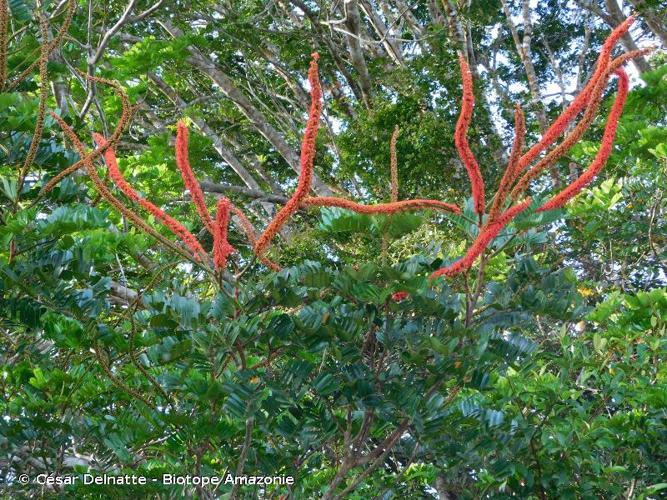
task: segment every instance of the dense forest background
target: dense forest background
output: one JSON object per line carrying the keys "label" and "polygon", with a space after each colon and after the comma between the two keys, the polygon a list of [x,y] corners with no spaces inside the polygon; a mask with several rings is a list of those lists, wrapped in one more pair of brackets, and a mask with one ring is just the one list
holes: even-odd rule
{"label": "dense forest background", "polygon": [[[0,493],[3,497],[314,498],[658,498],[667,492],[667,229],[665,221],[667,170],[667,5],[662,0],[193,0],[0,0]],[[631,87],[604,170],[565,206],[549,213],[534,209],[585,174],[597,156],[621,83],[612,77],[584,134],[527,187],[533,204],[501,228],[469,269],[433,281],[429,275],[466,255],[493,221],[476,213],[466,162],[457,152],[457,122],[464,102],[459,55],[470,66],[475,105],[467,135],[491,202],[502,181],[516,136],[515,104],[525,112],[526,149],[537,142],[592,78],[605,40],[632,12],[637,19],[614,47],[614,56],[650,47],[625,63]],[[312,180],[303,196],[343,198],[367,205],[418,199],[440,200],[462,207],[461,214],[427,210],[359,214],[338,206],[297,206],[260,257],[254,240],[305,182],[301,142],[311,109],[313,52],[318,52],[322,102]],[[158,481],[141,486],[37,484],[38,474],[60,477],[86,473],[117,475],[292,476],[294,485],[165,485]],[[184,127],[189,128],[188,158],[217,228],[229,222],[228,234],[210,234],[195,187],[181,179]],[[215,259],[195,258],[162,220],[161,209],[183,225]],[[134,198],[123,188],[93,132],[107,138]],[[228,255],[216,245],[223,239],[235,250]]]}

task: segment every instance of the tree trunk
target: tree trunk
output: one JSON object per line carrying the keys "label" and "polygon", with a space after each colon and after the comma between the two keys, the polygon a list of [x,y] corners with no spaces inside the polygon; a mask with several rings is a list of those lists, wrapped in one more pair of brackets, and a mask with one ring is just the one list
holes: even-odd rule
{"label": "tree trunk", "polygon": [[646,5],[646,0],[630,0],[630,2],[640,14],[642,18],[646,23],[651,31],[659,38],[664,48],[667,47],[667,7],[663,7],[661,12],[654,11],[653,8]]}
{"label": "tree trunk", "polygon": [[[604,0],[609,14],[613,20],[613,27],[614,27],[622,23],[626,17],[619,6],[617,0]],[[632,60],[634,65],[635,65],[640,73],[650,71],[650,66],[644,57],[637,57]],[[622,41],[628,51],[639,50],[631,35],[630,32],[626,32],[622,37]]]}
{"label": "tree trunk", "polygon": [[360,40],[360,18],[357,0],[345,0],[344,5],[345,25],[349,33],[346,36],[351,62],[353,66],[359,75],[363,101],[366,107],[370,107],[371,101],[371,84],[370,77],[365,59],[363,53],[363,49]]}

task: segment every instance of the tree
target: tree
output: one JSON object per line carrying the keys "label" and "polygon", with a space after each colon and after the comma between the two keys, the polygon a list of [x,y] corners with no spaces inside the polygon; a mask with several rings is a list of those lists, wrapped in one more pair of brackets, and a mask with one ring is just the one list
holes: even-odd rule
{"label": "tree", "polygon": [[[617,18],[608,5],[511,2],[301,2],[136,2],[32,4],[0,0],[0,181],[0,333],[0,409],[0,480],[10,495],[62,494],[85,497],[118,495],[119,485],[84,484],[83,474],[148,477],[147,485],[122,485],[124,495],[293,498],[486,497],[654,497],[665,489],[665,317],[667,310],[664,263],[665,69],[663,52],[626,52],[661,37],[658,4],[642,3],[634,30],[615,29],[626,51],[612,53],[606,17]],[[640,56],[641,85],[606,85],[614,70]],[[233,476],[290,476],[294,484],[231,484]],[[222,477],[222,484],[170,484],[173,476]],[[311,51],[319,53],[319,79],[311,60],[309,84],[304,83]],[[55,478],[50,484],[36,482],[39,473]],[[55,477],[74,477],[75,484],[58,484]],[[521,154],[524,141],[538,147]]]}

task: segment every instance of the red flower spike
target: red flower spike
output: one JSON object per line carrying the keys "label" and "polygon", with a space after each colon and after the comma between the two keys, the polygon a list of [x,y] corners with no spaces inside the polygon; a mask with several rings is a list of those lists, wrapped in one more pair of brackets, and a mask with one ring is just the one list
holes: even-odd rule
{"label": "red flower spike", "polygon": [[482,227],[478,236],[463,257],[449,266],[438,270],[431,274],[430,279],[434,279],[443,276],[452,276],[468,269],[473,265],[475,261],[484,251],[506,225],[517,215],[526,209],[531,204],[531,199],[527,198],[526,200],[508,209],[494,221],[488,223]]}
{"label": "red flower spike", "polygon": [[541,212],[563,207],[567,202],[575,196],[593,180],[603,168],[612,151],[615,136],[618,124],[626,99],[629,87],[629,82],[628,77],[624,70],[620,68],[616,70],[616,74],[619,78],[618,92],[607,120],[600,148],[589,168],[576,180],[538,209],[537,211]]}
{"label": "red flower spike", "polygon": [[432,209],[460,214],[461,212],[460,208],[455,205],[437,200],[423,199],[405,200],[389,203],[385,203],[370,205],[364,205],[346,199],[334,197],[310,197],[303,200],[303,205],[310,206],[331,206],[349,209],[357,213],[370,214],[392,214],[400,212],[424,209]]}
{"label": "red flower spike", "polygon": [[319,55],[313,52],[308,75],[311,91],[311,104],[307,123],[302,143],[301,156],[300,160],[301,166],[297,188],[290,199],[276,215],[258,239],[255,246],[255,252],[259,257],[264,253],[271,241],[290,216],[296,212],[310,191],[316,147],[316,141],[319,125],[322,106],[321,98],[322,94],[318,74],[318,67],[317,62]]}
{"label": "red flower spike", "polygon": [[[150,213],[182,241],[192,252],[196,260],[200,260],[202,256],[207,256],[206,252],[197,240],[195,236],[189,231],[179,222],[167,214],[161,209],[149,201],[143,198],[129,185],[120,171],[117,161],[115,152],[112,148],[108,148],[103,155],[111,178],[117,187],[130,199],[135,202],[140,204],[144,209]],[[106,139],[98,133],[94,133],[93,138],[100,148],[104,148],[107,144]]]}
{"label": "red flower spike", "polygon": [[494,198],[490,211],[489,219],[492,221],[496,218],[502,209],[513,182],[516,176],[517,164],[523,148],[526,130],[525,125],[525,117],[518,103],[515,107],[514,119],[515,123],[515,136],[510,157],[508,163],[508,165],[500,182],[498,190]]}
{"label": "red flower spike", "polygon": [[[576,180],[539,208],[540,212],[561,207],[590,183],[599,174],[612,151],[614,138],[629,86],[627,75],[620,67],[626,62],[651,51],[646,49],[627,52],[612,60],[611,53],[616,42],[628,29],[633,20],[629,18],[612,32],[602,47],[594,74],[579,95],[553,123],[535,145],[522,155],[525,133],[525,119],[519,107],[515,110],[515,137],[507,167],[490,207],[489,218],[481,225],[479,234],[461,259],[431,274],[431,280],[441,276],[451,276],[469,269],[504,228],[520,213],[527,209],[532,200],[528,199],[503,211],[509,196],[513,201],[522,196],[530,181],[560,158],[580,138],[593,121],[609,78],[615,70],[619,78],[619,88],[607,121],[599,150],[589,168]],[[317,54],[313,54],[308,76],[311,87],[311,104],[302,142],[298,185],[291,197],[258,238],[251,223],[242,211],[225,198],[219,200],[215,223],[206,208],[203,194],[188,162],[188,131],[183,123],[179,123],[176,144],[176,159],[185,183],[204,225],[214,236],[214,263],[217,270],[223,269],[230,254],[235,251],[227,240],[229,220],[234,213],[234,220],[245,233],[259,260],[275,271],[280,268],[264,256],[266,249],[279,230],[296,211],[304,207],[335,206],[366,214],[392,214],[408,210],[433,209],[460,214],[461,210],[453,204],[429,199],[397,200],[396,129],[390,142],[392,190],[390,203],[366,205],[342,198],[310,196],[316,141],[322,107],[322,94],[318,77]],[[466,61],[460,57],[463,87],[461,112],[457,121],[454,140],[457,151],[470,179],[475,210],[480,216],[484,214],[485,188],[479,166],[469,146],[467,132],[471,121],[474,104],[472,77]],[[105,153],[111,179],[132,200],[140,204],[180,237],[198,258],[209,259],[192,234],[154,205],[142,198],[124,179],[118,168],[113,150]],[[59,117],[54,116],[84,158],[87,171],[101,194],[115,207],[144,231],[187,258],[192,258],[184,249],[168,240],[112,195],[99,178],[89,156],[72,130]],[[573,129],[555,147],[551,147],[581,112],[581,118]],[[398,301],[406,299],[408,293],[400,291],[392,294],[392,299]],[[549,147],[548,153],[534,162]],[[95,136],[99,143],[105,140],[99,136]]]}
{"label": "red flower spike", "polygon": [[597,111],[602,99],[604,89],[607,85],[607,81],[610,75],[623,64],[634,57],[649,52],[651,49],[641,49],[636,51],[626,53],[611,61],[602,76],[593,90],[588,104],[582,117],[573,130],[568,133],[562,141],[523,175],[516,184],[512,191],[511,195],[513,199],[519,198],[524,191],[528,188],[530,182],[541,174],[546,168],[552,165],[568,151],[583,135],[593,122]]}
{"label": "red flower spike", "polygon": [[215,224],[215,230],[213,234],[214,240],[213,246],[214,262],[216,270],[222,270],[226,267],[228,256],[235,251],[234,247],[230,245],[227,238],[228,234],[228,228],[231,204],[229,200],[223,197],[218,200]]}
{"label": "red flower spike", "polygon": [[188,190],[202,222],[210,234],[214,234],[215,230],[213,222],[206,206],[203,193],[189,163],[188,154],[188,127],[180,120],[177,126],[176,151],[176,162],[182,176],[185,186]]}
{"label": "red flower spike", "polygon": [[529,150],[526,154],[521,157],[517,166],[517,174],[524,170],[538,155],[546,149],[562,134],[578,113],[584,109],[588,104],[593,90],[604,73],[608,65],[611,58],[611,51],[620,38],[629,30],[630,25],[634,22],[634,18],[631,16],[614,29],[603,45],[597,62],[595,71],[588,83],[566,109],[554,122],[547,130],[539,141],[533,146]]}
{"label": "red flower spike", "polygon": [[[119,169],[116,157],[115,152],[112,148],[108,148],[103,155],[111,178],[117,187],[130,199],[136,202],[141,198],[135,190],[127,183]],[[98,145],[101,148],[105,147],[108,142],[101,134],[97,133],[92,134],[94,140]]]}
{"label": "red flower spike", "polygon": [[407,292],[403,291],[398,291],[400,292],[396,292],[391,295],[391,299],[396,302],[399,302],[407,298],[411,295]]}
{"label": "red flower spike", "polygon": [[472,77],[470,70],[467,63],[461,54],[459,59],[463,85],[463,95],[462,106],[455,130],[455,145],[461,160],[468,174],[471,184],[473,201],[476,213],[480,215],[484,214],[485,200],[484,184],[478,164],[469,146],[467,138],[467,131],[471,120],[474,104],[474,99]]}

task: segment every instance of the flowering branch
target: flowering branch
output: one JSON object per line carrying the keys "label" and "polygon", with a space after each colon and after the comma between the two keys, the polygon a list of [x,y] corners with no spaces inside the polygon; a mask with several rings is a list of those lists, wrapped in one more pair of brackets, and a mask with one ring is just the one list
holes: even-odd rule
{"label": "flowering branch", "polygon": [[518,103],[515,108],[514,118],[515,124],[515,136],[510,156],[507,167],[502,178],[497,192],[493,199],[489,217],[492,221],[497,217],[505,202],[513,181],[517,175],[518,161],[522,151],[524,144],[526,128],[525,127],[525,117]]}
{"label": "flowering branch", "polygon": [[92,160],[93,153],[88,153],[76,134],[72,129],[61,117],[51,111],[50,114],[58,124],[67,138],[72,142],[75,148],[81,157],[84,166],[88,174],[99,193],[106,200],[113,206],[131,222],[144,232],[150,235],[163,244],[189,260],[195,260],[192,255],[182,248],[172,242],[159,233],[137,214],[126,206],[111,193],[97,173]]}
{"label": "flowering branch", "polygon": [[[609,77],[613,71],[619,76],[619,87],[617,96],[608,119],[600,149],[593,162],[584,174],[537,210],[541,212],[562,207],[594,179],[602,169],[611,152],[617,126],[628,91],[628,78],[620,66],[629,60],[649,52],[650,49],[628,52],[611,61],[611,51],[618,40],[629,28],[633,21],[631,16],[613,31],[603,45],[592,78],[577,97],[546,131],[541,139],[523,155],[519,157],[525,133],[525,125],[522,112],[518,107],[515,111],[515,138],[509,162],[491,206],[489,217],[485,224],[481,225],[479,234],[464,256],[454,263],[433,273],[431,279],[441,276],[452,276],[469,269],[492,241],[511,220],[530,205],[530,198],[515,205],[499,215],[506,200],[508,191],[520,173],[525,169],[560,136],[582,110],[584,114],[576,127],[551,151],[526,172],[513,187],[510,197],[514,203],[525,191],[530,182],[565,154],[583,135],[593,121]],[[464,87],[464,98],[463,107],[457,128],[457,136],[462,147],[456,146],[462,159],[469,161],[471,157],[461,141],[459,123],[467,127],[467,116],[463,111],[470,109],[470,96],[468,91],[471,87],[465,62],[461,59]],[[473,198],[477,212],[479,201],[475,196],[474,167],[476,163],[469,163],[467,167],[473,186]]]}
{"label": "flowering branch", "polygon": [[[463,86],[463,99],[454,137],[455,148],[470,178],[474,210],[478,217],[479,233],[461,259],[432,273],[431,280],[443,276],[450,277],[469,269],[504,228],[531,205],[531,197],[517,202],[529,186],[530,182],[561,158],[583,135],[595,117],[611,74],[615,73],[619,79],[618,92],[608,117],[599,151],[588,169],[577,179],[540,207],[538,213],[562,207],[590,183],[600,173],[613,149],[613,141],[629,88],[628,76],[620,67],[630,59],[645,54],[648,50],[633,51],[612,59],[611,53],[616,42],[629,28],[634,19],[629,18],[613,31],[602,47],[593,76],[575,99],[544,133],[541,139],[523,154],[526,130],[525,118],[518,104],[514,111],[515,135],[507,165],[486,216],[485,209],[485,188],[479,165],[470,148],[467,137],[474,104],[472,75],[464,57],[459,57]],[[308,207],[338,207],[364,214],[393,214],[406,211],[429,209],[462,215],[460,207],[444,201],[428,199],[398,200],[398,167],[396,155],[397,126],[393,132],[390,144],[391,168],[391,202],[368,205],[337,197],[314,197],[309,195],[313,176],[317,136],[322,108],[322,93],[318,76],[318,56],[315,52],[312,57],[308,74],[311,98],[309,113],[301,148],[301,167],[296,190],[259,236],[243,211],[223,196],[218,200],[215,221],[210,217],[203,193],[188,161],[188,130],[184,123],[178,122],[176,144],[176,162],[204,227],[213,235],[213,263],[217,272],[225,269],[229,256],[236,250],[228,242],[228,226],[232,215],[252,247],[257,258],[270,269],[278,270],[279,266],[265,257],[267,248],[280,229],[296,211]],[[56,119],[81,155],[81,160],[58,176],[58,181],[77,165],[83,165],[103,197],[142,229],[189,258],[209,262],[208,256],[193,234],[159,208],[141,197],[124,179],[118,168],[111,141],[117,139],[129,117],[127,98],[117,84],[99,79],[114,86],[123,101],[123,117],[109,141],[96,134],[97,149],[87,154],[81,143],[60,117]],[[113,196],[98,177],[92,162],[99,154],[104,154],[111,179],[128,198],[144,208],[182,240],[189,252],[167,240]],[[574,128],[542,158],[537,158],[552,146],[579,114],[581,118]],[[404,292],[397,292],[394,300],[405,298]],[[56,184],[53,179],[43,190]],[[479,272],[483,273],[483,263]]]}
{"label": "flowering branch", "polygon": [[608,66],[611,52],[617,42],[628,30],[630,26],[634,21],[634,17],[630,16],[624,22],[614,29],[603,45],[597,62],[595,71],[590,80],[566,109],[554,122],[547,130],[539,141],[533,146],[529,150],[526,154],[521,157],[517,166],[517,173],[519,173],[528,166],[563,133],[567,127],[574,119],[586,106],[590,100],[592,92],[598,82],[602,77]]}
{"label": "flowering branch", "polygon": [[187,127],[183,122],[179,122],[177,126],[176,151],[176,162],[182,176],[185,185],[188,190],[202,222],[210,234],[215,234],[215,228],[205,203],[204,196],[200,186],[195,177],[189,162],[188,155],[188,131]]}
{"label": "flowering branch", "polygon": [[650,52],[650,48],[627,53],[622,55],[610,62],[610,63],[591,92],[590,100],[581,119],[574,129],[551,151],[542,159],[526,172],[517,183],[512,192],[512,198],[517,199],[527,188],[530,182],[543,172],[547,168],[552,165],[568,151],[583,135],[592,123],[602,98],[603,91],[611,74],[623,64],[632,58]]}
{"label": "flowering branch", "polygon": [[619,79],[619,83],[617,95],[609,115],[599,150],[590,166],[581,176],[542,206],[536,211],[541,212],[551,210],[562,207],[592,181],[602,169],[611,153],[619,119],[623,109],[627,95],[629,86],[629,82],[628,77],[624,70],[619,68],[615,71]]}

